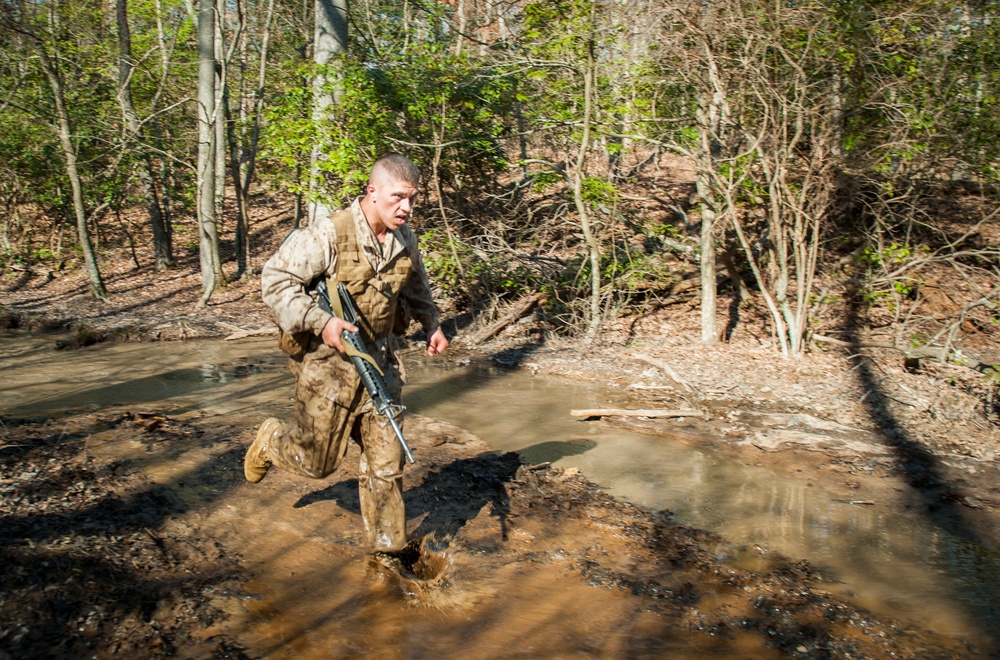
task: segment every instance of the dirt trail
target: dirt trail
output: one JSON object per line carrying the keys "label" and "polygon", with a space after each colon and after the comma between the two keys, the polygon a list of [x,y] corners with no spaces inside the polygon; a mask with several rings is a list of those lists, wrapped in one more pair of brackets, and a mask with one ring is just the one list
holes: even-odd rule
{"label": "dirt trail", "polygon": [[490,453],[479,439],[453,426],[412,415],[405,429],[419,460],[406,474],[409,531],[424,540],[421,560],[400,573],[370,561],[363,550],[352,453],[344,471],[323,482],[299,481],[277,471],[255,486],[242,481],[241,458],[253,428],[200,423],[198,413],[172,418],[149,411],[71,415],[56,421],[2,419],[0,561],[0,654],[4,657],[230,657],[397,657],[423,655],[491,658],[520,656],[683,657],[973,657],[985,651],[875,616],[831,595],[807,564],[733,548],[718,536],[672,524],[668,514],[654,514],[612,499],[574,470],[520,465],[515,455]]}

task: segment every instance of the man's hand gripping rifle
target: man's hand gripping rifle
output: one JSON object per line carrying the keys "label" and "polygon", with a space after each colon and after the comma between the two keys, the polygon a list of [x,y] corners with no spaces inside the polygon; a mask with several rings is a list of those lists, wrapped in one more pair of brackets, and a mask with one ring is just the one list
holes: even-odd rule
{"label": "man's hand gripping rifle", "polygon": [[[394,403],[388,391],[383,375],[372,357],[367,353],[364,343],[358,333],[343,330],[342,339],[349,348],[348,354],[364,385],[372,401],[376,413],[387,418],[396,434],[408,462],[414,464],[415,458],[403,435],[396,418],[405,410],[404,406]],[[338,283],[337,290],[343,320],[357,326],[359,321],[359,316],[349,293],[344,285]],[[315,288],[318,295],[318,304],[326,313],[334,314],[327,284],[325,278],[321,278]]]}

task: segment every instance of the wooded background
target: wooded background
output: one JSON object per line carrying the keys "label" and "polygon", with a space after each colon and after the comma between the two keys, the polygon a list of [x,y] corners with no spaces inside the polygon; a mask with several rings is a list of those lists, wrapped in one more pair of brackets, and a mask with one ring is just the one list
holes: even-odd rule
{"label": "wooded background", "polygon": [[[951,358],[964,334],[986,332],[1000,319],[997,222],[1000,132],[1000,2],[854,1],[456,0],[452,1],[298,0],[4,0],[0,25],[0,267],[7,272],[43,263],[85,268],[93,296],[106,297],[95,235],[151,246],[152,259],[135,267],[171,269],[179,248],[199,250],[204,302],[229,279],[251,276],[252,208],[257,191],[277,191],[294,199],[296,227],[358,195],[373,159],[390,150],[410,155],[425,173],[419,231],[435,283],[471,313],[493,313],[501,301],[538,300],[554,329],[594,340],[603,320],[698,296],[703,343],[726,339],[717,324],[717,294],[758,301],[782,354],[797,355],[818,332],[834,334],[814,321],[818,308],[839,302],[844,328],[877,311],[908,349]],[[949,303],[928,313],[926,290],[945,290]],[[143,227],[122,224],[121,212],[142,207]],[[232,246],[219,250],[223,222],[234,231]],[[680,273],[689,265],[695,272],[686,291]],[[841,327],[838,342],[857,340]]]}

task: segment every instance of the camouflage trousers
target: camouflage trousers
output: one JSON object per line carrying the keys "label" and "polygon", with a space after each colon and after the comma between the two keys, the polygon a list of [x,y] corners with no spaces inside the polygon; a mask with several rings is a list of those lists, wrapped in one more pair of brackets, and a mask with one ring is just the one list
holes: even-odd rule
{"label": "camouflage trousers", "polygon": [[[295,425],[283,424],[268,444],[267,454],[275,467],[312,478],[323,478],[336,471],[346,455],[350,440],[357,442],[361,449],[359,472],[359,497],[361,514],[370,550],[386,552],[400,550],[406,545],[405,510],[402,495],[402,473],[404,460],[401,447],[388,420],[377,415],[354,367],[348,358],[330,347],[315,344],[301,359],[290,358],[290,368],[296,380]],[[398,362],[387,348],[375,356],[384,373],[387,387],[394,400],[399,403],[403,381]]]}

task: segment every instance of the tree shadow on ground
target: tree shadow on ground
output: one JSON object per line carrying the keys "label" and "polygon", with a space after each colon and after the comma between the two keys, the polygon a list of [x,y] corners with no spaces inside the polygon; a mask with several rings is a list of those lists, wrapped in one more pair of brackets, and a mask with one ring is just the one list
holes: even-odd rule
{"label": "tree shadow on ground", "polygon": [[[91,429],[68,434],[55,425],[4,418],[0,424],[6,431],[8,443],[0,448],[0,477],[7,486],[0,495],[0,578],[6,597],[0,604],[0,626],[5,630],[0,648],[12,653],[11,657],[80,657],[120,655],[128,657],[175,657],[179,646],[186,643],[193,631],[202,630],[219,615],[204,595],[218,589],[230,589],[246,576],[236,562],[219,549],[191,534],[185,523],[173,521],[188,509],[170,485],[151,483],[125,464],[114,459],[88,457],[87,444]],[[236,481],[232,476],[219,486],[218,466],[232,461],[228,454],[185,474],[186,478],[212,479],[222,493]]]}
{"label": "tree shadow on ground", "polygon": [[[913,438],[902,421],[893,412],[890,403],[892,398],[884,386],[885,377],[878,374],[875,362],[864,353],[860,331],[862,324],[862,300],[859,293],[848,299],[845,338],[852,346],[852,358],[856,363],[853,370],[864,393],[863,402],[870,418],[874,421],[885,444],[893,450],[896,470],[909,487],[918,512],[936,528],[960,541],[958,545],[984,556],[989,553],[963,507],[955,501],[942,462],[925,445]],[[962,603],[967,613],[978,626],[993,642],[993,650],[997,650],[996,628],[998,621],[996,613],[990,611],[994,597],[981,598],[963,598]],[[965,584],[963,589],[993,589],[992,585]],[[936,551],[946,555],[957,551],[947,549],[953,544],[943,543]]]}
{"label": "tree shadow on ground", "polygon": [[729,318],[724,331],[724,340],[726,343],[730,342],[740,322],[740,307],[742,300],[737,287],[733,293],[729,308]]}
{"label": "tree shadow on ground", "polygon": [[[486,452],[474,457],[457,460],[427,474],[421,483],[404,493],[408,520],[424,516],[412,537],[420,537],[433,534],[438,541],[445,544],[470,520],[476,517],[485,505],[491,505],[491,515],[499,518],[502,537],[506,539],[506,518],[509,511],[508,485],[521,465],[521,460],[517,453],[502,453]],[[357,479],[348,479],[305,495],[293,505],[298,508],[322,501],[334,501],[342,508],[351,513],[360,515]]]}

